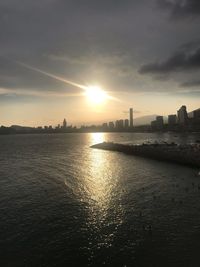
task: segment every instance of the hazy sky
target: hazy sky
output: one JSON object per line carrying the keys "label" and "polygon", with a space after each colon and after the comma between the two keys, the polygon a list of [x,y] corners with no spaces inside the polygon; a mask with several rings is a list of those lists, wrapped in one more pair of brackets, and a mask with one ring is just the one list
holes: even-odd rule
{"label": "hazy sky", "polygon": [[[61,122],[65,116],[68,122],[74,124],[107,121],[126,117],[128,108],[133,106],[136,116],[155,114],[165,115],[173,113],[183,104],[187,105],[189,111],[200,107],[200,0],[42,0],[38,1],[28,0],[0,0],[0,125],[8,125],[12,124],[31,125],[56,124]],[[84,85],[99,85],[117,100],[109,100],[105,103],[97,107],[91,103],[82,95],[83,90],[54,79],[20,65],[16,61],[21,62]]]}

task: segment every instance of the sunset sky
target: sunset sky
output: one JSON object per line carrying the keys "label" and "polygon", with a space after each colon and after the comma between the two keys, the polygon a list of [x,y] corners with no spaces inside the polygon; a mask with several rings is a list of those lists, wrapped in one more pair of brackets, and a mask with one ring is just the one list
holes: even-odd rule
{"label": "sunset sky", "polygon": [[[15,124],[35,126],[40,125],[55,125],[62,122],[64,116],[70,124],[76,125],[102,122],[128,117],[127,110],[133,106],[135,117],[153,114],[165,115],[175,113],[180,106],[186,104],[189,111],[200,107],[200,0],[42,0],[38,1],[28,0],[0,0],[0,125],[8,125]],[[62,81],[68,80],[86,87],[95,86],[105,91],[108,97],[100,103],[93,101],[85,93],[84,89]],[[53,75],[45,75],[42,71]],[[61,80],[52,76],[58,76]]]}

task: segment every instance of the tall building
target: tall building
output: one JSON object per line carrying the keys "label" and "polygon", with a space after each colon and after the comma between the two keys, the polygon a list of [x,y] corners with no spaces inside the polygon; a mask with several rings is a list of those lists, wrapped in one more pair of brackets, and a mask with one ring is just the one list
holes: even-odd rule
{"label": "tall building", "polygon": [[66,129],[67,127],[67,123],[65,118],[63,121],[63,129]]}
{"label": "tall building", "polygon": [[158,130],[163,129],[164,125],[164,123],[163,116],[157,116],[156,119],[157,129],[160,129]]}
{"label": "tall building", "polygon": [[175,125],[177,122],[177,117],[174,113],[173,115],[168,115],[168,125],[171,126]]}
{"label": "tall building", "polygon": [[[192,124],[193,126],[194,128],[195,126],[194,130],[196,130],[200,129],[200,108],[195,110],[194,110],[188,114],[188,120],[189,124]],[[196,128],[197,126],[199,128]]]}
{"label": "tall building", "polygon": [[130,117],[130,128],[133,128],[133,109],[131,107],[129,111]]}
{"label": "tall building", "polygon": [[110,129],[114,129],[114,122],[109,122],[109,127]]}
{"label": "tall building", "polygon": [[119,128],[119,120],[116,120],[115,124],[115,128]]}
{"label": "tall building", "polygon": [[127,119],[125,119],[124,123],[124,127],[127,128],[129,127],[129,120]]}
{"label": "tall building", "polygon": [[121,118],[121,120],[119,120],[119,127],[122,129],[124,126],[124,122]]}
{"label": "tall building", "polygon": [[155,120],[151,122],[151,126],[152,130],[157,130],[157,124],[156,120]]}
{"label": "tall building", "polygon": [[199,119],[200,117],[200,108],[198,109],[197,109],[193,111],[193,115],[194,119]]}
{"label": "tall building", "polygon": [[107,123],[103,123],[102,126],[102,128],[107,129],[108,128],[108,124]]}
{"label": "tall building", "polygon": [[122,120],[117,120],[115,126],[116,124],[116,128],[119,129],[123,129],[124,123],[125,122],[121,119]]}
{"label": "tall building", "polygon": [[178,123],[182,125],[186,125],[188,122],[188,116],[186,108],[186,106],[184,105],[177,111]]}
{"label": "tall building", "polygon": [[151,122],[151,126],[152,130],[163,130],[164,126],[164,123],[163,116],[157,116],[155,120]]}

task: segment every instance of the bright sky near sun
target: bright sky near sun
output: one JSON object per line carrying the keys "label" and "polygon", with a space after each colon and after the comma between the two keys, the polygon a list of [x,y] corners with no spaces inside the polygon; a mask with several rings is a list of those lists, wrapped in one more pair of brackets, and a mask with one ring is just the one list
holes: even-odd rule
{"label": "bright sky near sun", "polygon": [[91,103],[95,105],[99,105],[105,102],[108,98],[108,94],[98,86],[90,86],[86,89],[86,93],[85,93]]}

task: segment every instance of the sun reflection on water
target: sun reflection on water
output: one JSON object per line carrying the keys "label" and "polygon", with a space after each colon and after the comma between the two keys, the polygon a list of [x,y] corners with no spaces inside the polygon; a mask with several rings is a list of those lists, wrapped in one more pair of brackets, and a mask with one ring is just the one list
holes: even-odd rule
{"label": "sun reflection on water", "polygon": [[[120,203],[120,192],[118,192],[118,184],[117,167],[115,170],[113,167],[113,154],[103,151],[91,148],[87,154],[86,165],[87,173],[84,179],[84,185],[86,197],[88,208],[88,217],[87,228],[91,229],[96,237],[94,246],[98,249],[112,246],[113,239],[117,231],[118,227],[122,224],[123,216],[123,209]],[[105,133],[95,133],[91,135],[91,142],[92,144],[101,142],[105,141]],[[109,231],[109,235],[107,234]]]}
{"label": "sun reflection on water", "polygon": [[106,139],[105,140],[106,134],[104,133],[98,132],[100,133],[91,133],[90,135],[91,139],[91,143],[94,144],[101,143],[105,141]]}
{"label": "sun reflection on water", "polygon": [[104,151],[97,150],[91,149],[89,157],[90,157],[89,176],[90,177],[86,180],[87,192],[90,196],[90,198],[93,202],[93,206],[95,202],[95,206],[97,206],[105,211],[108,208],[112,190],[114,185],[114,182],[111,177],[109,171],[109,161],[106,160],[106,156]]}

